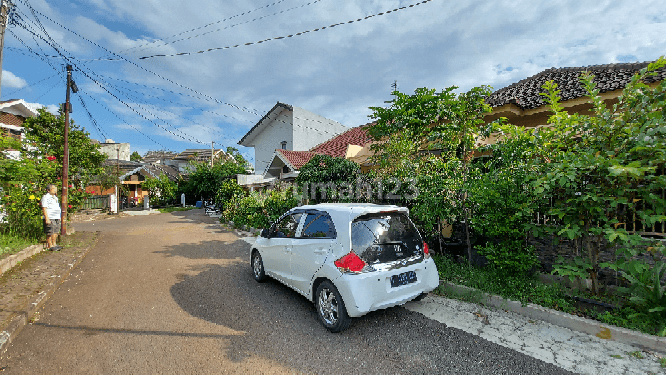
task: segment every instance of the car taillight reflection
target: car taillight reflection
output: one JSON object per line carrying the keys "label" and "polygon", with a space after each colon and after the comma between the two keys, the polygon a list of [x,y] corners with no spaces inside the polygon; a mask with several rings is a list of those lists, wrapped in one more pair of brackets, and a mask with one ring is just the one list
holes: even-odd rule
{"label": "car taillight reflection", "polygon": [[426,258],[430,258],[429,249],[429,248],[426,242],[423,243],[423,247],[424,257]]}
{"label": "car taillight reflection", "polygon": [[350,271],[355,272],[360,272],[366,265],[366,263],[352,251],[341,258],[335,261],[334,264],[341,272],[346,272]]}

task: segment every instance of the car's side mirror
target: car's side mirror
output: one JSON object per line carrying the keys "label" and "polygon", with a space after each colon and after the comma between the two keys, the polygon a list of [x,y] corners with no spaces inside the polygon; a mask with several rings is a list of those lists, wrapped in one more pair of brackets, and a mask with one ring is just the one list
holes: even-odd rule
{"label": "car's side mirror", "polygon": [[260,236],[264,238],[269,238],[269,230],[267,229],[262,229]]}

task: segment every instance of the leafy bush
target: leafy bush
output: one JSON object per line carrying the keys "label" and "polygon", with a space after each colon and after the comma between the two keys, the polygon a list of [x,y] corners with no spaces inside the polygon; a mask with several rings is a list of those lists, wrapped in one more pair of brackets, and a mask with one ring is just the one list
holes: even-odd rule
{"label": "leafy bush", "polygon": [[489,242],[484,246],[477,247],[479,253],[485,256],[492,264],[496,268],[510,274],[524,274],[534,269],[539,263],[534,246],[525,246],[524,241],[520,240],[513,240],[511,241],[505,241],[498,243]]}
{"label": "leafy bush", "polygon": [[176,198],[177,184],[169,179],[166,174],[162,174],[157,178],[148,178],[142,183],[142,188],[148,191],[153,205],[164,205],[173,202]]}
{"label": "leafy bush", "polygon": [[263,192],[253,192],[246,196],[244,193],[234,195],[231,199],[226,202],[222,216],[220,220],[233,221],[235,225],[245,225],[256,228],[266,228],[288,210],[298,205],[298,200],[293,186],[281,185],[277,185],[274,190]]}
{"label": "leafy bush", "polygon": [[227,179],[222,182],[219,188],[216,193],[215,198],[215,204],[222,207],[228,202],[236,195],[243,196],[245,192],[240,185],[238,185],[237,181],[233,179]]}

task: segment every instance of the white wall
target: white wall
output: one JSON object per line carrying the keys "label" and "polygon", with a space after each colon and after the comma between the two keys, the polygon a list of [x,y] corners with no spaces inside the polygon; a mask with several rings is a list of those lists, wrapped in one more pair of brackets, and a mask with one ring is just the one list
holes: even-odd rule
{"label": "white wall", "polygon": [[349,130],[349,128],[335,121],[323,117],[298,107],[293,107],[294,111],[294,146],[293,150],[300,151],[306,151],[320,144],[329,140],[335,136],[345,131]]}
{"label": "white wall", "polygon": [[[100,143],[99,147],[101,152],[105,154],[111,159],[116,159],[128,161],[130,160],[130,143]],[[119,157],[117,151],[119,148]]]}
{"label": "white wall", "polygon": [[293,147],[292,112],[286,109],[281,112],[277,118],[272,121],[268,122],[267,126],[253,140],[255,152],[255,174],[263,174],[266,167],[271,160],[276,149],[282,148],[281,144],[282,140],[287,142],[286,149],[291,150],[295,150]]}

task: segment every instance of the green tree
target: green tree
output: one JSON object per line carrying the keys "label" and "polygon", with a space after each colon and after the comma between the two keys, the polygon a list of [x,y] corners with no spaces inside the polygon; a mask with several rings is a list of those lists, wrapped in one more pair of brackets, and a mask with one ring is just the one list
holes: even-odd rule
{"label": "green tree", "polygon": [[137,151],[134,151],[130,156],[130,160],[133,161],[138,162],[142,161],[142,157],[140,155]]}
{"label": "green tree", "polygon": [[[647,85],[644,80],[656,70],[666,65],[663,57],[634,76],[617,102],[610,109],[599,96],[591,75],[583,74],[581,80],[593,105],[592,114],[568,114],[559,103],[559,91],[555,83],[549,81],[544,87],[549,91],[546,95],[553,112],[549,122],[552,128],[544,131],[550,142],[544,144],[545,150],[550,156],[544,171],[534,185],[536,192],[553,197],[553,204],[548,214],[554,219],[546,225],[531,227],[535,234],[546,232],[581,241],[584,257],[578,257],[574,264],[560,264],[556,271],[562,274],[576,276],[590,276],[593,293],[598,293],[599,253],[605,249],[605,243],[619,246],[626,256],[627,264],[634,264],[630,260],[646,249],[639,234],[641,228],[647,228],[656,224],[663,225],[666,219],[666,200],[662,195],[666,180],[663,170],[666,163],[666,84],[663,80],[656,86]],[[624,226],[632,227],[636,232],[630,233]],[[635,216],[641,224],[635,227]]]}
{"label": "green tree", "polygon": [[304,165],[300,168],[299,173],[296,179],[296,183],[303,191],[304,196],[315,201],[328,200],[333,200],[338,201],[343,200],[346,198],[336,196],[336,192],[340,192],[344,189],[353,200],[355,186],[354,185],[360,176],[360,169],[358,164],[346,159],[327,155],[315,155]]}
{"label": "green tree", "polygon": [[[38,116],[26,119],[23,125],[27,129],[26,140],[19,144],[4,137],[0,146],[4,149],[15,149],[19,154],[18,158],[10,159],[2,152],[0,167],[0,184],[3,190],[1,201],[8,213],[8,222],[4,230],[28,237],[35,237],[41,234],[41,211],[39,207],[39,199],[43,195],[46,183],[60,184],[64,151],[64,116],[55,116],[44,109],[38,109]],[[84,189],[88,182],[102,171],[101,164],[106,158],[90,140],[87,133],[72,122],[70,123],[69,142],[69,172],[68,207],[75,210],[80,206],[87,195]]]}
{"label": "green tree", "polygon": [[222,163],[214,164],[212,168],[209,163],[203,162],[193,162],[188,167],[189,174],[186,181],[183,185],[182,190],[187,195],[191,195],[205,199],[214,198],[223,181],[238,174],[244,174],[245,170],[242,166],[235,162],[231,161],[226,161]]}
{"label": "green tree", "polygon": [[169,179],[166,174],[162,174],[156,178],[152,177],[147,178],[142,184],[142,189],[148,190],[151,201],[158,205],[164,205],[176,199],[177,184]]}
{"label": "green tree", "polygon": [[[492,110],[483,99],[491,93],[489,86],[476,87],[464,93],[455,93],[457,87],[453,86],[438,92],[434,89],[418,88],[412,96],[394,90],[395,98],[389,107],[370,107],[373,112],[371,118],[376,122],[369,130],[369,134],[376,140],[380,142],[373,147],[376,153],[374,159],[380,174],[391,175],[413,175],[414,170],[434,173],[433,175],[419,176],[430,182],[440,182],[443,177],[454,180],[436,184],[434,190],[431,184],[419,182],[418,186],[430,191],[430,195],[415,203],[428,205],[416,210],[423,213],[438,206],[437,215],[443,216],[428,215],[424,217],[429,227],[433,226],[432,219],[452,222],[463,219],[465,223],[465,234],[468,252],[468,262],[472,257],[469,229],[469,219],[473,212],[468,202],[469,165],[474,147],[478,140],[488,136],[493,128],[484,122],[483,116]],[[444,162],[436,160],[423,151],[438,150]],[[441,176],[442,171],[450,171],[451,175]]]}
{"label": "green tree", "polygon": [[250,166],[249,162],[245,159],[238,149],[230,146],[225,150],[227,154],[234,158],[234,159],[238,164],[244,168],[246,168]]}

